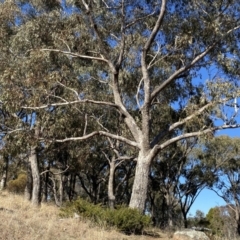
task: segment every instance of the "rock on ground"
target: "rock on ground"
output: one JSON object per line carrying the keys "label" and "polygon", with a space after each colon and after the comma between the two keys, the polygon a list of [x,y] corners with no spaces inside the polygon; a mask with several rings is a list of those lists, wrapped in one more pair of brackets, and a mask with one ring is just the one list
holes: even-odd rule
{"label": "rock on ground", "polygon": [[191,230],[185,230],[183,231],[179,231],[175,232],[173,236],[173,240],[210,240],[208,236],[203,232]]}

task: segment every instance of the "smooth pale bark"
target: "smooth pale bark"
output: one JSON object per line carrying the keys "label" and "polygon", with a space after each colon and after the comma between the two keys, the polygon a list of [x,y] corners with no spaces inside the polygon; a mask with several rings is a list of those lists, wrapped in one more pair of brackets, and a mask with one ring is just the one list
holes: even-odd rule
{"label": "smooth pale bark", "polygon": [[63,179],[62,174],[55,174],[57,175],[53,176],[50,178],[53,184],[53,188],[52,188],[55,201],[55,203],[59,208],[62,204],[63,200]]}
{"label": "smooth pale bark", "polygon": [[3,157],[3,161],[4,161],[3,165],[3,169],[2,178],[0,182],[0,191],[4,190],[6,187],[7,178],[8,170],[8,156],[4,154]]}
{"label": "smooth pale bark", "polygon": [[58,194],[56,183],[57,180],[52,177],[50,178],[53,184],[53,190],[52,188],[53,192],[55,203],[59,208],[61,205]]}
{"label": "smooth pale bark", "polygon": [[168,223],[168,227],[171,227],[169,228],[173,227],[173,208],[172,201],[172,197],[170,192],[167,192],[165,195],[167,206],[168,209],[167,210]]}
{"label": "smooth pale bark", "polygon": [[114,186],[114,182],[115,166],[115,157],[113,157],[112,161],[109,162],[109,172],[108,189],[108,196],[109,208],[114,209],[115,205],[115,201]]}
{"label": "smooth pale bark", "polygon": [[38,206],[40,203],[40,176],[38,163],[37,148],[38,147],[31,147],[30,152],[29,161],[31,165],[32,177],[33,183],[32,192],[32,196],[31,201],[33,205]]}
{"label": "smooth pale bark", "polygon": [[149,179],[149,175],[151,160],[150,156],[145,156],[147,155],[140,153],[138,157],[136,168],[134,181],[132,191],[131,197],[129,205],[130,208],[138,209],[139,211],[143,213],[145,208],[145,205],[147,197],[148,185]]}
{"label": "smooth pale bark", "polygon": [[6,171],[3,171],[2,178],[0,182],[0,191],[4,190],[6,187],[6,183],[7,175]]}
{"label": "smooth pale bark", "polygon": [[61,175],[63,174],[60,174],[59,179],[59,206],[62,206],[63,198],[63,182],[64,176]]}
{"label": "smooth pale bark", "polygon": [[[42,202],[47,202],[48,198],[48,189],[49,175],[49,171],[48,171],[44,173],[44,179],[43,186],[42,190],[43,188],[42,198]],[[50,166],[48,166],[47,170],[51,169],[50,168]]]}
{"label": "smooth pale bark", "polygon": [[33,182],[31,168],[31,164],[29,160],[31,159],[28,159],[27,166],[27,179],[24,195],[25,195],[25,199],[29,201],[31,200],[32,196],[32,190]]}

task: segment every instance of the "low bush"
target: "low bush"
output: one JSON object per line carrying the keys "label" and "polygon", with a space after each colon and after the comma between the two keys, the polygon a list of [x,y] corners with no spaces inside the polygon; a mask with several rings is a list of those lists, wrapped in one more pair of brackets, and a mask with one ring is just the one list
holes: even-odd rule
{"label": "low bush", "polygon": [[23,193],[25,189],[27,180],[27,178],[26,174],[22,173],[18,175],[17,179],[14,180],[10,180],[7,185],[7,188],[9,192],[16,193]]}
{"label": "low bush", "polygon": [[142,215],[139,211],[135,209],[131,209],[125,206],[120,206],[113,210],[105,208],[100,205],[95,205],[83,199],[80,198],[75,201],[67,204],[66,206],[62,208],[60,213],[61,217],[70,217],[77,213],[81,217],[85,219],[89,219],[94,222],[100,225],[104,225],[116,227],[120,231],[129,234],[133,233],[138,234],[142,233],[143,229],[150,226],[151,220],[149,216]]}
{"label": "low bush", "polygon": [[151,221],[150,217],[142,214],[136,209],[131,209],[127,207],[121,207],[115,210],[109,210],[113,212],[111,219],[112,219],[112,225],[117,227],[120,231],[127,233],[133,233],[137,234],[142,233],[143,229],[150,226]]}

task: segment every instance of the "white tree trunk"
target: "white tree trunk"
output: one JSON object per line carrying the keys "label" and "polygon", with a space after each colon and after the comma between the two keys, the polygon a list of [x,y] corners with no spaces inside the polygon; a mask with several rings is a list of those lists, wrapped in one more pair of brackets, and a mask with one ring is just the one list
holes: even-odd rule
{"label": "white tree trunk", "polygon": [[32,192],[32,196],[31,201],[33,205],[38,206],[40,203],[40,178],[38,162],[37,152],[36,147],[31,147],[30,152],[29,161],[31,165],[32,177],[33,183]]}
{"label": "white tree trunk", "polygon": [[110,163],[109,161],[109,172],[108,189],[108,198],[109,206],[112,210],[113,209],[115,205],[115,201],[114,186],[114,182],[115,166],[115,156]]}
{"label": "white tree trunk", "polygon": [[27,179],[24,195],[26,200],[30,201],[32,197],[32,188],[33,184],[32,175],[31,166],[30,159],[29,157],[27,164]]}
{"label": "white tree trunk", "polygon": [[145,155],[140,152],[138,157],[134,180],[131,197],[129,207],[132,208],[138,209],[139,211],[143,213],[145,208],[145,202],[146,204],[148,186],[149,178],[150,165],[151,161],[150,156]]}
{"label": "white tree trunk", "polygon": [[0,191],[4,190],[6,187],[7,178],[8,170],[8,155],[7,157],[4,153],[3,157],[3,161],[4,161],[3,165],[3,169],[2,178],[0,182]]}
{"label": "white tree trunk", "polygon": [[165,196],[167,205],[168,210],[167,208],[168,225],[168,227],[172,228],[173,226],[173,210],[172,201],[172,197],[170,192],[167,192]]}

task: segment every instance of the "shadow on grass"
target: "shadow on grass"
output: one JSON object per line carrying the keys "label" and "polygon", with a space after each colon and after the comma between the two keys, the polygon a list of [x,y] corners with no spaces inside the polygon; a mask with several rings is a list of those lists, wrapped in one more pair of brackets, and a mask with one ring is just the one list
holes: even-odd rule
{"label": "shadow on grass", "polygon": [[147,231],[143,231],[143,235],[146,236],[152,237],[153,238],[161,238],[161,235],[155,231],[149,230]]}

